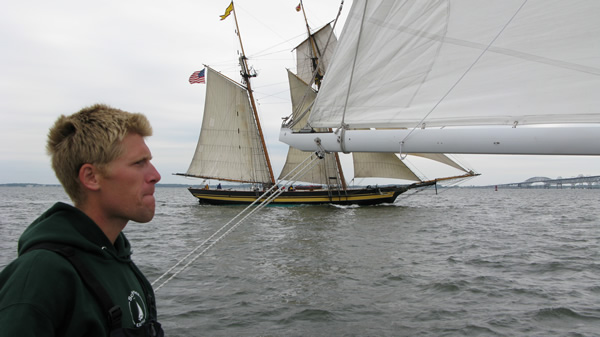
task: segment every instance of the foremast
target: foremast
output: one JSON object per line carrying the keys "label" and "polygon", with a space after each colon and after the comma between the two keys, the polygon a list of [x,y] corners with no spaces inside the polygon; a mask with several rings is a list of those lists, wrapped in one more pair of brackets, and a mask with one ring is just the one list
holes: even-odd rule
{"label": "foremast", "polygon": [[269,172],[270,180],[273,185],[276,183],[271,163],[259,118],[253,93],[250,80],[251,77],[256,77],[256,74],[252,74],[250,73],[244,49],[235,9],[234,2],[230,1],[236,27],[236,32],[238,36],[240,44],[241,54],[240,58],[241,74],[246,86],[254,117],[258,132],[261,142],[266,162]]}

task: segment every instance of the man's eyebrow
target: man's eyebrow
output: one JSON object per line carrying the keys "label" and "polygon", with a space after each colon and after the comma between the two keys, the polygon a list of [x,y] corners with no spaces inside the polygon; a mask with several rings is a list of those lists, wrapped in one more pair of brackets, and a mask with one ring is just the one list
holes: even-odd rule
{"label": "man's eyebrow", "polygon": [[140,155],[133,158],[132,159],[133,162],[145,161],[149,161],[153,159],[152,155],[148,155],[144,154],[145,155]]}

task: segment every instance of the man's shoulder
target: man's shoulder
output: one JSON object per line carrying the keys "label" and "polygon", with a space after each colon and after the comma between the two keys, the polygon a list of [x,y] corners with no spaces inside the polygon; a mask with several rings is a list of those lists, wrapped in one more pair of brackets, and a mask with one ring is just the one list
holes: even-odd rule
{"label": "man's shoulder", "polygon": [[76,271],[67,259],[55,252],[45,249],[35,249],[20,256],[5,267],[0,274],[0,293],[6,282],[15,282],[26,287],[41,285],[45,285],[49,287],[57,286],[50,283],[56,281],[68,282],[68,279],[76,275]]}
{"label": "man's shoulder", "polygon": [[7,328],[11,331],[19,330],[23,336],[45,335],[54,330],[63,329],[66,317],[70,317],[68,329],[77,330],[84,333],[96,330],[103,332],[105,324],[103,313],[100,308],[90,304],[96,301],[85,287],[72,264],[64,257],[53,251],[45,249],[35,249],[23,254],[4,268],[0,274],[0,325]]}
{"label": "man's shoulder", "polygon": [[72,296],[77,287],[81,287],[79,279],[75,270],[66,259],[51,251],[40,249],[24,254],[5,267],[0,274],[0,310],[16,305],[23,306],[29,306],[43,312],[48,316],[52,315],[51,310],[58,304],[69,303]]}

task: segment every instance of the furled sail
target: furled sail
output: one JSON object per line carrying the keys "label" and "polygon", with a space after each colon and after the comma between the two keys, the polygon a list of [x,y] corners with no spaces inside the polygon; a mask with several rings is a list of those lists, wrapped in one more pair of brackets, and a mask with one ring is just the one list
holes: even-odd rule
{"label": "furled sail", "polygon": [[339,128],[343,123],[349,128],[405,128],[442,126],[509,125],[580,123],[599,123],[600,90],[600,49],[597,44],[600,33],[600,2],[595,0],[561,1],[528,0],[484,1],[411,1],[355,0],[308,122],[314,127]]}
{"label": "furled sail", "polygon": [[263,147],[258,133],[256,124],[246,88],[215,71],[207,66],[207,83],[205,104],[203,120],[199,139],[195,153],[186,175],[205,178],[232,181],[258,183],[270,183],[271,181]]}
{"label": "furled sail", "polygon": [[[316,92],[297,76],[288,70],[288,77],[289,81],[293,112],[293,118],[297,118],[299,121],[294,129],[298,130],[305,125],[309,115],[304,113],[304,117],[300,117],[310,106],[313,102],[316,96]],[[333,153],[329,153],[314,167],[305,173],[299,180],[304,182],[327,185],[332,184],[338,184],[337,179],[337,171],[336,160]],[[310,153],[301,151],[290,146],[287,156],[286,161],[278,179],[282,179],[295,169],[299,164],[305,160]],[[332,182],[332,177],[335,177]]]}
{"label": "furled sail", "polygon": [[307,83],[312,83],[313,77],[313,73],[318,63],[322,74],[326,72],[329,64],[337,45],[337,39],[329,23],[312,35],[313,39],[306,39],[301,44],[296,47],[297,67],[297,75],[303,81]]}

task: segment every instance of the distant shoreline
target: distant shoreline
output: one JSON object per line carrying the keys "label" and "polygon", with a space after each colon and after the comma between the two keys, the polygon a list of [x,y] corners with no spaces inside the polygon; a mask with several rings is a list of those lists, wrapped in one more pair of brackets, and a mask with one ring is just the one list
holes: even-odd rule
{"label": "distant shoreline", "polygon": [[[477,189],[494,189],[496,188],[505,190],[508,189],[600,189],[600,185],[582,186],[569,186],[557,187],[555,186],[547,187],[539,185],[529,186],[520,186],[504,184],[499,184],[497,185],[479,185],[451,186],[439,185],[438,188]],[[2,183],[0,187],[61,187],[61,184],[50,184],[28,183]],[[203,184],[157,184],[156,188],[187,188],[193,186],[199,186]],[[241,185],[222,185],[228,188],[237,188]],[[216,188],[216,185],[210,185],[211,188]],[[352,186],[356,188],[361,186]]]}
{"label": "distant shoreline", "polygon": [[[49,184],[29,183],[2,183],[4,184],[0,184],[0,187],[61,187],[61,185],[59,184]],[[186,188],[190,186],[189,184],[157,184],[156,187],[184,187]]]}

